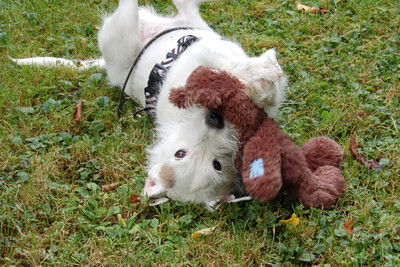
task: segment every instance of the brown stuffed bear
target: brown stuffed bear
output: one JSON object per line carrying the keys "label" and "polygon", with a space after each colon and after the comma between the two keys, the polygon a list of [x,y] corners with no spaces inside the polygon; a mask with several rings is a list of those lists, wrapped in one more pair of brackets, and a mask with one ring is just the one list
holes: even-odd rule
{"label": "brown stuffed bear", "polygon": [[294,199],[299,201],[306,207],[328,208],[333,205],[342,194],[345,187],[345,182],[339,169],[342,161],[343,152],[338,144],[329,138],[323,137],[314,138],[306,142],[302,148],[298,148],[280,128],[274,120],[266,116],[262,109],[258,107],[246,94],[247,89],[238,79],[223,71],[214,71],[205,67],[198,67],[189,77],[185,86],[181,88],[173,89],[169,97],[170,101],[180,108],[186,108],[190,106],[200,106],[209,110],[205,122],[211,127],[216,128],[223,127],[221,120],[231,124],[238,130],[239,152],[234,163],[241,174],[245,188],[251,197],[264,202],[273,199],[282,188]]}

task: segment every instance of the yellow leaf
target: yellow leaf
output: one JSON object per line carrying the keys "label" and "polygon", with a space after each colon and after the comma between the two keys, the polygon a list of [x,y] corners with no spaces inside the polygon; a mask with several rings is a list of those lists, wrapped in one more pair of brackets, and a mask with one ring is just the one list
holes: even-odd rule
{"label": "yellow leaf", "polygon": [[215,225],[214,227],[201,229],[201,230],[194,232],[191,236],[192,239],[195,239],[203,235],[209,235],[216,227]]}
{"label": "yellow leaf", "polygon": [[293,229],[297,226],[299,225],[300,221],[296,214],[293,213],[290,219],[286,220],[282,220],[278,223],[281,225],[285,225],[288,229]]}
{"label": "yellow leaf", "polygon": [[311,7],[304,5],[300,3],[296,0],[295,0],[296,4],[296,7],[298,11],[303,11],[311,13],[317,13],[324,14],[328,13],[328,10],[321,8]]}

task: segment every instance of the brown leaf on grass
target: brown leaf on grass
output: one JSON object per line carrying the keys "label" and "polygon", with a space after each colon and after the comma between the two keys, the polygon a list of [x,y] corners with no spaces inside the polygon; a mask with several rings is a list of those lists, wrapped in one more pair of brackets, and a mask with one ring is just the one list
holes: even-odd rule
{"label": "brown leaf on grass", "polygon": [[133,194],[129,197],[129,202],[135,204],[133,203],[138,203],[139,201],[139,195]]}
{"label": "brown leaf on grass", "polygon": [[356,159],[358,162],[367,167],[368,167],[368,164],[366,159],[364,155],[360,154],[358,151],[358,145],[356,140],[354,134],[351,135],[350,146],[350,150],[352,154]]}
{"label": "brown leaf on grass", "polygon": [[358,145],[356,140],[354,134],[351,135],[350,146],[350,151],[351,153],[358,162],[364,166],[370,169],[376,170],[377,171],[381,171],[383,168],[379,163],[374,160],[371,160],[367,161],[365,156],[359,153],[358,150]]}
{"label": "brown leaf on grass", "polygon": [[65,178],[69,179],[73,177],[73,172],[72,171],[68,171],[65,175],[64,178]]}
{"label": "brown leaf on grass", "polygon": [[356,141],[354,134],[351,135],[350,146],[350,150],[353,156],[356,157],[359,155],[357,142]]}
{"label": "brown leaf on grass", "polygon": [[295,0],[296,4],[296,7],[298,11],[303,11],[311,13],[315,13],[324,14],[328,13],[328,10],[321,8],[311,7],[304,5],[300,3],[296,0]]}
{"label": "brown leaf on grass", "polygon": [[73,120],[78,123],[80,123],[80,120],[82,115],[83,101],[81,101],[75,104],[75,112],[73,116]]}
{"label": "brown leaf on grass", "polygon": [[352,235],[356,232],[353,229],[353,219],[351,219],[351,220],[344,223],[343,228],[346,232],[348,235]]}
{"label": "brown leaf on grass", "polygon": [[114,183],[112,183],[108,185],[104,185],[102,186],[102,190],[103,192],[107,192],[114,189],[116,187],[122,185],[122,183],[118,182]]}
{"label": "brown leaf on grass", "polygon": [[371,160],[367,163],[369,163],[369,167],[374,170],[379,171],[381,171],[383,168],[379,163],[373,160]]}

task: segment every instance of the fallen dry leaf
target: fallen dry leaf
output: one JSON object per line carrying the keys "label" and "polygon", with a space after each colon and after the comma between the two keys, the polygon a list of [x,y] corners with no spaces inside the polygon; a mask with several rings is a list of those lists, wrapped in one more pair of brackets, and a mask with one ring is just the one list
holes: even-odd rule
{"label": "fallen dry leaf", "polygon": [[290,219],[285,220],[281,220],[279,223],[279,225],[284,225],[289,229],[293,229],[297,226],[299,225],[300,221],[296,214],[294,213],[293,213]]}
{"label": "fallen dry leaf", "polygon": [[354,134],[351,135],[350,146],[350,150],[353,156],[355,157],[357,161],[363,165],[368,167],[368,164],[366,159],[364,155],[360,154],[358,151],[358,145],[356,140]]}
{"label": "fallen dry leaf", "polygon": [[353,229],[353,219],[351,219],[351,220],[344,223],[343,228],[349,236],[350,235],[354,234],[355,231]]}
{"label": "fallen dry leaf", "polygon": [[82,115],[83,101],[79,101],[79,102],[75,104],[75,112],[73,116],[73,120],[78,123],[80,123],[80,120]]}
{"label": "fallen dry leaf", "polygon": [[377,171],[381,171],[383,168],[379,163],[374,160],[370,160],[369,163],[369,168],[370,168]]}
{"label": "fallen dry leaf", "polygon": [[139,195],[133,194],[129,197],[129,202],[135,204],[133,203],[138,203],[139,201]]}
{"label": "fallen dry leaf", "polygon": [[122,183],[118,182],[114,183],[108,185],[104,185],[102,186],[102,190],[103,192],[107,192],[114,189],[116,187],[122,185]]}
{"label": "fallen dry leaf", "polygon": [[359,155],[357,142],[356,141],[354,134],[351,135],[350,146],[350,150],[353,156],[357,157]]}
{"label": "fallen dry leaf", "polygon": [[73,177],[73,172],[72,171],[69,171],[65,174],[64,178],[69,179]]}
{"label": "fallen dry leaf", "polygon": [[367,161],[365,156],[359,153],[358,150],[358,145],[356,140],[354,134],[351,135],[350,146],[350,151],[351,153],[358,162],[368,168],[371,169],[378,171],[381,171],[383,168],[379,163],[374,160],[371,160]]}
{"label": "fallen dry leaf", "polygon": [[328,10],[321,8],[311,7],[304,5],[300,3],[296,0],[295,0],[296,4],[296,7],[298,11],[303,11],[311,13],[315,13],[324,14],[328,13]]}
{"label": "fallen dry leaf", "polygon": [[201,229],[202,230],[197,231],[190,236],[192,237],[190,238],[195,239],[203,235],[209,235],[216,227],[215,225],[214,227]]}

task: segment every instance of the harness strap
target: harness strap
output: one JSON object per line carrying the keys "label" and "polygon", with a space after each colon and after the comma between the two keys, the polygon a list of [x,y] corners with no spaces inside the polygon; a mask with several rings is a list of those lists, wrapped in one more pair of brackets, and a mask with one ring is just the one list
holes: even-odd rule
{"label": "harness strap", "polygon": [[177,27],[175,28],[171,28],[161,32],[155,36],[141,49],[131,67],[126,78],[120,93],[119,104],[117,110],[118,117],[121,117],[123,106],[128,99],[129,97],[125,92],[126,87],[130,77],[138,62],[143,54],[150,45],[159,38],[166,34],[170,33],[171,32],[181,30],[190,30],[195,28],[189,27]]}
{"label": "harness strap", "polygon": [[169,52],[167,54],[165,60],[160,63],[155,64],[155,65],[150,73],[148,81],[148,85],[145,89],[146,104],[145,108],[141,109],[134,113],[135,117],[140,113],[144,111],[150,118],[155,118],[156,112],[156,106],[159,93],[161,87],[164,80],[169,69],[172,65],[187,48],[193,43],[200,39],[195,36],[191,35],[187,35],[180,38],[177,42],[177,46]]}

